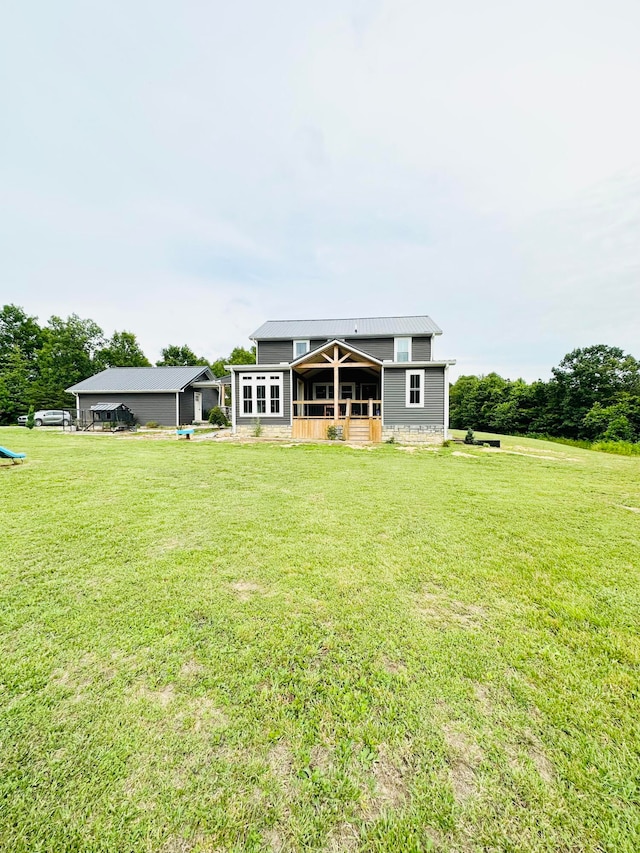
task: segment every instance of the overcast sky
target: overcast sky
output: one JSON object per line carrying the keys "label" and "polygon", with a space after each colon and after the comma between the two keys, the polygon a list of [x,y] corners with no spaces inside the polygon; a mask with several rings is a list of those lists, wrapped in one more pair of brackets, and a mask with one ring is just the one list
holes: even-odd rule
{"label": "overcast sky", "polygon": [[428,314],[444,329],[436,355],[458,358],[457,374],[496,371],[506,376],[543,377],[574,347],[607,342],[640,356],[640,110],[639,0],[454,0],[321,0],[122,2],[118,0],[10,0],[3,4],[0,49],[0,303],[15,302],[44,321],[52,314],[91,317],[107,331],[131,329],[154,361],[163,345],[185,343],[209,358],[227,354],[266,319]]}

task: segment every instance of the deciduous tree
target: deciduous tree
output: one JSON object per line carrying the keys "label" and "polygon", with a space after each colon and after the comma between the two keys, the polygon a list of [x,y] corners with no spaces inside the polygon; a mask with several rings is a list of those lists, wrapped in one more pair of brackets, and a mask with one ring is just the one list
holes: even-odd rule
{"label": "deciduous tree", "polygon": [[134,334],[127,331],[118,332],[116,331],[102,349],[97,352],[94,366],[98,369],[104,369],[110,367],[148,367],[152,365],[144,354]]}
{"label": "deciduous tree", "polygon": [[156,362],[156,366],[209,366],[208,362],[205,358],[197,356],[189,346],[185,345],[180,346],[176,345],[170,345],[161,350],[161,359]]}

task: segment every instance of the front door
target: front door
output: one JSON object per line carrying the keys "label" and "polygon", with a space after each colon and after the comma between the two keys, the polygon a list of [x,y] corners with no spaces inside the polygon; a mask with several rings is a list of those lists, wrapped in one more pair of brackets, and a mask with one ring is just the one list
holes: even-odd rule
{"label": "front door", "polygon": [[197,424],[203,420],[202,403],[202,392],[196,391],[194,393],[194,420]]}

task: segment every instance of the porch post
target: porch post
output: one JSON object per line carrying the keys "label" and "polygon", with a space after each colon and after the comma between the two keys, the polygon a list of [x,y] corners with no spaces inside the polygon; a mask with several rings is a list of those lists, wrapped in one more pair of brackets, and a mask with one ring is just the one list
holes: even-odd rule
{"label": "porch post", "polygon": [[334,345],[334,423],[337,427],[339,423],[339,350],[337,345]]}

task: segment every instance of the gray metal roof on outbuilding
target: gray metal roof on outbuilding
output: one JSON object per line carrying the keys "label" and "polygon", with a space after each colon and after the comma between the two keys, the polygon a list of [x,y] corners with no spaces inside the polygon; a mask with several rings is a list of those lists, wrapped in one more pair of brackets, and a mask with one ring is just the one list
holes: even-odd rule
{"label": "gray metal roof on outbuilding", "polygon": [[124,405],[120,403],[116,402],[110,403],[100,403],[90,406],[90,411],[112,411],[117,409]]}
{"label": "gray metal roof on outbuilding", "polygon": [[250,337],[255,340],[276,339],[295,339],[326,338],[330,339],[357,336],[362,337],[416,335],[439,335],[443,332],[428,315],[418,316],[304,320],[271,320],[264,323]]}
{"label": "gray metal roof on outbuilding", "polygon": [[69,393],[82,393],[153,392],[178,392],[204,374],[209,378],[214,378],[210,369],[204,366],[171,366],[167,367],[117,367],[109,368],[66,389]]}

